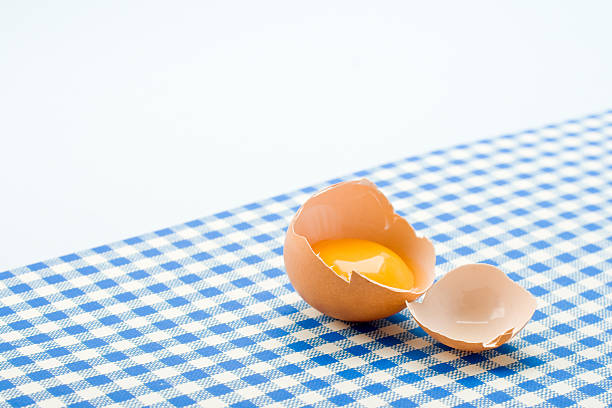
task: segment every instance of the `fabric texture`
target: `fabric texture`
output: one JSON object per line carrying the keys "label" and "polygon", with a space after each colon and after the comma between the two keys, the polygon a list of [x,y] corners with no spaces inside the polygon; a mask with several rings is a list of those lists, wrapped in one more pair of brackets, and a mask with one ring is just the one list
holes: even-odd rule
{"label": "fabric texture", "polygon": [[[10,406],[68,406],[81,407],[118,405],[236,407],[271,406],[487,406],[498,404],[513,406],[608,406],[612,404],[612,350],[610,346],[612,301],[612,115],[612,111],[580,119],[411,157],[155,232],[0,273],[0,399]],[[525,329],[507,345],[479,354],[448,349],[425,334],[405,311],[377,322],[354,324],[328,318],[307,305],[293,290],[284,271],[282,255],[285,228],[301,203],[317,190],[336,182],[364,177],[374,181],[415,229],[432,240],[437,252],[437,277],[465,263],[484,262],[496,265],[538,298],[538,309]]]}

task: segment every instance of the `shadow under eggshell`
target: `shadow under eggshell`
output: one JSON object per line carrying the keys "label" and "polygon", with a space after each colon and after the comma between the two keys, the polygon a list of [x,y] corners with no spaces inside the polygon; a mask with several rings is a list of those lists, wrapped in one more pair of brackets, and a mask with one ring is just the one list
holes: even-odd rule
{"label": "shadow under eggshell", "polygon": [[533,295],[511,280],[498,268],[485,264],[470,264],[459,267],[448,273],[432,286],[421,303],[415,302],[407,304],[407,308],[420,326],[434,338],[447,346],[462,350],[477,351],[498,347],[508,341],[524,327],[536,310],[536,301]]}
{"label": "shadow under eggshell", "polygon": [[[417,237],[414,230],[406,220],[395,213],[390,203],[374,184],[366,180],[338,183],[314,195],[300,208],[289,225],[284,246],[284,259],[287,272],[293,286],[306,302],[326,315],[346,321],[368,321],[383,318],[399,312],[406,307],[406,301],[412,301],[424,293],[432,284],[434,275],[435,255],[433,246],[427,238]],[[409,290],[388,287],[372,281],[356,273],[352,273],[349,282],[340,277],[321,260],[313,251],[310,245],[325,239],[358,238],[377,242],[393,250],[407,262],[415,274],[415,287]]]}

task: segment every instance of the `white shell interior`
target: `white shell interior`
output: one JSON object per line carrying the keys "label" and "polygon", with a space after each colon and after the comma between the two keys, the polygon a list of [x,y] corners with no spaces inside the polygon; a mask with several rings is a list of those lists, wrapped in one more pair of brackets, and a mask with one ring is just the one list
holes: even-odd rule
{"label": "white shell interior", "polygon": [[481,343],[486,346],[505,333],[511,331],[510,337],[518,332],[532,316],[536,306],[535,298],[527,291],[512,281],[499,269],[487,264],[472,264],[462,266],[448,273],[430,288],[421,303],[413,302],[407,305],[414,318],[422,325],[428,329],[451,339],[469,343]]}

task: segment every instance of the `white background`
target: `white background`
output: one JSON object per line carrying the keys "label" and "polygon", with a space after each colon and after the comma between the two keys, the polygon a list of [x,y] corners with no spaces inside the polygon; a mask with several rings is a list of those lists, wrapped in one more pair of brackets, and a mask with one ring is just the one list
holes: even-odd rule
{"label": "white background", "polygon": [[50,2],[0,1],[0,270],[151,231],[392,160],[463,142],[546,124],[612,108],[612,2],[502,2],[284,1]]}

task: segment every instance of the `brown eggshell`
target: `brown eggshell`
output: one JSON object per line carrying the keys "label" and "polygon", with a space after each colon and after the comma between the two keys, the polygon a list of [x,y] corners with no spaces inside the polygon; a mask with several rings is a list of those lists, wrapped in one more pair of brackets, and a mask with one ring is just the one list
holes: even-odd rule
{"label": "brown eggshell", "polygon": [[477,351],[495,348],[507,342],[523,328],[530,319],[536,308],[536,300],[531,294],[506,276],[502,271],[493,266],[485,264],[468,264],[455,269],[445,275],[429,289],[421,303],[417,302],[407,303],[408,309],[416,321],[427,333],[440,342],[450,347],[462,350]]}
{"label": "brown eggshell", "polygon": [[[414,230],[406,220],[394,212],[387,198],[367,179],[336,184],[313,195],[298,211],[289,225],[284,246],[284,258],[286,270],[292,285],[307,303],[328,316],[348,321],[369,321],[393,315],[406,307],[406,301],[412,301],[427,291],[433,282],[435,261],[434,247],[428,239],[417,237]],[[348,282],[333,271],[313,251],[311,245],[320,241],[341,238],[355,238],[369,240],[382,244],[397,253],[411,268],[415,275],[415,288],[404,290],[385,286],[370,280],[357,273],[351,273]]]}

